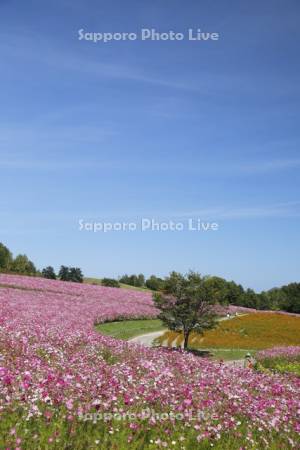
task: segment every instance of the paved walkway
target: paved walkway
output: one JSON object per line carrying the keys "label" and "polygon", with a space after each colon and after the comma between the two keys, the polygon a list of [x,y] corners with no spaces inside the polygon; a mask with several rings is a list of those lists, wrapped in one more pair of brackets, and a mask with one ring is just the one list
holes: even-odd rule
{"label": "paved walkway", "polygon": [[153,332],[141,335],[135,337],[130,339],[129,342],[138,343],[143,345],[147,347],[152,347],[152,346],[154,339],[155,339],[163,335],[167,330],[160,330],[162,331]]}

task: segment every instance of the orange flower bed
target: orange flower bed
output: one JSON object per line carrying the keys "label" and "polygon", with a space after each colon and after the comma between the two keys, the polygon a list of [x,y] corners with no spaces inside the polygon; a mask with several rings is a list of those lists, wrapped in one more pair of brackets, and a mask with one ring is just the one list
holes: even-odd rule
{"label": "orange flower bed", "polygon": [[[283,346],[300,345],[300,317],[270,313],[256,313],[246,315],[228,320],[221,321],[215,329],[205,332],[203,336],[192,332],[189,341],[189,345],[193,347],[206,348],[221,348],[262,349],[280,345]],[[176,344],[181,344],[183,339],[182,334],[169,331],[164,336],[164,341],[167,337],[169,345],[176,340]]]}

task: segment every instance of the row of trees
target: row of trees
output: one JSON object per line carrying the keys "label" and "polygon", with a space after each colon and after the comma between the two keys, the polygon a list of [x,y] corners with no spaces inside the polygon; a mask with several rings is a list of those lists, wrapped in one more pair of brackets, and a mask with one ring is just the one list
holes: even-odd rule
{"label": "row of trees", "polygon": [[7,248],[4,244],[0,243],[0,272],[8,272],[19,274],[34,276],[34,275],[39,276],[39,275],[49,279],[59,279],[63,281],[83,282],[83,276],[82,272],[80,268],[74,267],[61,266],[57,276],[52,266],[45,267],[41,272],[37,270],[34,264],[27,256],[22,254],[18,255],[14,258],[11,251]]}
{"label": "row of trees", "polygon": [[257,294],[253,289],[246,289],[232,281],[229,282],[219,277],[211,277],[209,280],[215,287],[217,294],[220,298],[226,299],[226,302],[232,304],[260,310],[282,310],[293,313],[300,313],[300,283],[291,283],[278,288],[274,288]]}
{"label": "row of trees", "polygon": [[145,285],[145,278],[143,274],[137,274],[139,275],[132,274],[134,275],[128,275],[126,274],[121,277],[120,276],[119,282],[125,284],[136,287],[144,287]]}
{"label": "row of trees", "polygon": [[[293,283],[280,287],[257,293],[251,289],[245,289],[239,284],[237,284],[233,281],[228,281],[220,277],[212,276],[210,277],[205,277],[205,283],[210,288],[213,293],[214,297],[218,303],[230,304],[263,310],[282,310],[294,313],[300,313],[300,283]],[[27,275],[40,275],[50,279],[59,279],[64,281],[83,282],[83,275],[80,268],[74,267],[61,266],[57,276],[52,266],[45,267],[40,273],[36,268],[33,262],[25,255],[20,254],[14,258],[9,249],[0,242],[0,272],[9,272]],[[164,291],[169,278],[163,279],[152,274],[147,280],[143,274],[131,275],[126,274],[118,280],[107,278],[102,280],[102,284],[106,286],[120,287],[120,283],[126,284],[137,287],[144,287],[159,292]]]}
{"label": "row of trees", "polygon": [[156,275],[152,275],[147,279],[144,278],[146,277],[142,274],[134,275],[136,274],[130,275],[126,274],[119,278],[119,282],[125,284],[136,287],[145,287],[152,290],[157,291],[161,290],[163,289],[164,281],[163,279],[155,276]]}
{"label": "row of trees", "polygon": [[43,269],[42,271],[42,275],[44,278],[51,279],[58,279],[62,281],[66,281],[77,282],[82,283],[84,278],[81,269],[76,267],[69,267],[62,265],[57,276],[56,274],[53,267],[49,266]]}
{"label": "row of trees", "polygon": [[[205,283],[212,291],[217,302],[223,304],[229,304],[262,310],[282,310],[294,313],[300,313],[300,283],[293,283],[277,288],[272,289],[258,293],[251,289],[245,289],[239,284],[232,281],[228,281],[220,277],[215,276],[205,277]],[[154,291],[164,291],[169,278],[163,279],[152,274],[146,281],[144,275],[125,275],[119,279],[120,282],[134,286],[142,287],[146,287]]]}

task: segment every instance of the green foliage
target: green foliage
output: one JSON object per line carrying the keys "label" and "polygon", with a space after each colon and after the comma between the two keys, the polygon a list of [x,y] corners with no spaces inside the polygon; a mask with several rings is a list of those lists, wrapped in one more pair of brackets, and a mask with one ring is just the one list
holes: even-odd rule
{"label": "green foliage", "polygon": [[76,267],[70,267],[69,270],[69,281],[83,283],[83,275],[81,269]]}
{"label": "green foliage", "polygon": [[262,371],[270,370],[271,371],[281,373],[292,373],[300,377],[300,357],[291,360],[287,357],[282,356],[275,358],[266,358],[258,362],[255,369]]}
{"label": "green foliage", "polygon": [[66,266],[62,265],[60,268],[58,275],[59,279],[62,281],[69,281],[69,268]]}
{"label": "green foliage", "polygon": [[293,373],[300,377],[300,363],[298,362],[284,362],[280,364],[277,364],[274,368],[275,371],[282,373]]}
{"label": "green foliage", "polygon": [[[129,419],[121,420],[114,418],[108,421],[101,419],[101,413],[95,409],[83,416],[72,415],[64,406],[54,407],[37,403],[37,407],[41,410],[41,415],[29,415],[25,409],[16,405],[10,410],[1,410],[0,431],[0,449],[14,449],[18,447],[24,450],[100,450],[156,450],[160,448],[179,450],[207,450],[212,448],[212,442],[208,437],[198,442],[199,431],[194,426],[186,426],[184,421],[179,420],[170,426],[170,432],[166,432],[166,421],[157,421],[156,426],[150,426],[147,420],[139,419],[134,421]],[[246,440],[249,435],[249,423],[241,418],[235,432],[225,430],[221,432],[218,440],[213,441],[213,450],[235,450],[244,449]],[[251,435],[257,445],[246,448],[266,448],[270,450],[288,449],[286,436],[282,433],[266,430],[264,435],[257,430],[258,426],[254,424],[251,428]],[[155,413],[170,413],[160,408],[155,408]],[[133,409],[128,411],[136,416],[142,411]],[[265,436],[269,441],[267,448],[265,443]],[[295,431],[294,440],[297,443],[297,435]],[[158,446],[157,442],[164,443],[164,446]],[[16,444],[17,438],[21,441],[20,445]]]}
{"label": "green foliage", "polygon": [[163,290],[164,286],[164,280],[161,278],[154,276],[156,275],[151,275],[146,281],[146,287],[149,289],[156,291]]}
{"label": "green foliage", "polygon": [[101,285],[108,287],[120,288],[120,284],[118,280],[111,278],[103,278],[101,282]]}
{"label": "green foliage", "polygon": [[216,324],[216,316],[213,309],[213,306],[216,300],[211,288],[207,283],[207,278],[195,272],[190,272],[185,276],[173,271],[165,281],[164,293],[154,293],[154,300],[157,307],[161,312],[158,317],[170,330],[177,331],[182,331],[184,336],[184,348],[187,349],[189,336],[192,331],[202,334],[205,330],[213,328]]}
{"label": "green foliage", "polygon": [[136,287],[141,287],[145,286],[145,278],[143,274],[139,274],[137,277],[137,282]]}
{"label": "green foliage", "polygon": [[251,289],[247,289],[242,296],[241,299],[242,306],[245,306],[249,308],[259,309],[259,297],[255,292],[255,291]]}
{"label": "green foliage", "polygon": [[300,283],[290,283],[290,284],[282,287],[281,290],[282,294],[280,306],[283,307],[286,311],[294,313],[300,313]]}
{"label": "green foliage", "polygon": [[15,273],[27,275],[36,275],[37,271],[35,266],[33,262],[24,254],[16,255],[18,256],[14,259],[10,251],[4,244],[0,243],[0,271],[10,272],[10,271]]}
{"label": "green foliage", "polygon": [[135,275],[136,274],[130,275],[125,274],[119,279],[120,283],[122,283],[133,286],[138,287],[143,287],[145,284],[145,278],[143,274]]}
{"label": "green foliage", "polygon": [[242,296],[243,296],[244,292],[244,290],[242,286],[237,284],[233,281],[227,282],[229,281],[226,281],[227,287],[227,300],[229,304],[238,305],[240,304]]}
{"label": "green foliage", "polygon": [[292,313],[300,313],[300,283],[290,283],[290,284],[283,286],[280,288],[274,288],[266,292],[262,292],[261,294],[256,294],[258,298],[258,305],[259,309],[266,309],[283,310]]}
{"label": "green foliage", "polygon": [[30,261],[26,255],[18,255],[13,261],[11,265],[11,270],[16,273],[28,275],[35,275],[37,271],[36,270],[35,266],[32,261]]}
{"label": "green foliage", "polygon": [[12,256],[11,252],[9,250],[4,244],[0,243],[0,271],[2,270],[6,271],[10,269],[11,268],[12,260],[13,259]]}
{"label": "green foliage", "polygon": [[82,283],[83,281],[83,276],[82,272],[80,268],[73,267],[69,267],[62,265],[59,271],[59,272],[58,276],[61,281],[69,281]]}
{"label": "green foliage", "polygon": [[235,284],[233,281],[229,282],[222,278],[214,276],[210,276],[205,279],[206,286],[210,293],[213,297],[217,303],[226,305],[230,303],[235,304],[240,299],[244,292],[242,287]]}
{"label": "green foliage", "polygon": [[56,275],[54,270],[52,266],[48,266],[42,270],[42,275],[44,278],[51,279],[56,279]]}

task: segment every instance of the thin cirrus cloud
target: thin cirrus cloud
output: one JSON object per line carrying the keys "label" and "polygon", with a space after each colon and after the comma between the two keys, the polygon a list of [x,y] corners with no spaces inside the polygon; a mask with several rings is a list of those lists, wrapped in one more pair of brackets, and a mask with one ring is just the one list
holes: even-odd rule
{"label": "thin cirrus cloud", "polygon": [[271,204],[259,206],[233,207],[220,207],[187,211],[173,215],[174,217],[189,218],[195,217],[208,218],[215,220],[243,219],[286,218],[300,218],[300,201],[291,201],[275,204]]}
{"label": "thin cirrus cloud", "polygon": [[[121,62],[99,61],[98,56],[96,59],[89,56],[83,51],[67,50],[60,44],[49,46],[48,42],[44,40],[41,36],[26,32],[22,34],[19,29],[17,33],[5,34],[3,31],[0,35],[0,48],[2,55],[8,55],[3,60],[4,65],[6,60],[10,61],[16,58],[20,61],[25,60],[30,60],[34,63],[54,68],[60,73],[64,71],[71,72],[75,75],[80,74],[88,75],[94,78],[101,78],[111,80],[120,80],[138,82],[159,87],[188,92],[205,96],[216,93],[231,92],[233,84],[236,89],[247,90],[252,96],[253,90],[250,83],[245,83],[246,73],[242,78],[237,75],[221,73],[218,71],[202,72],[203,76],[190,79],[179,77],[173,78],[171,74],[164,78],[150,71],[148,64],[142,63],[134,58],[132,61]],[[78,36],[74,33],[74,44],[77,43]],[[270,82],[266,87],[273,90],[272,84]],[[277,91],[281,90],[281,86],[276,86]],[[84,51],[84,42],[81,47]],[[12,39],[12,34],[16,37]],[[285,87],[284,92],[288,89]]]}
{"label": "thin cirrus cloud", "polygon": [[67,143],[84,143],[103,142],[104,139],[115,134],[115,131],[109,127],[101,126],[86,126],[82,125],[76,126],[61,126],[39,127],[33,126],[29,124],[28,126],[16,126],[0,127],[0,144],[14,144],[15,142],[30,143],[38,143],[40,144],[45,143],[60,142],[64,144]]}
{"label": "thin cirrus cloud", "polygon": [[245,176],[245,175],[252,176],[268,173],[299,169],[300,165],[300,158],[292,158],[288,159],[284,158],[283,159],[261,160],[254,161],[250,160],[248,161],[244,159],[242,162],[238,163],[235,160],[226,162],[218,166],[214,163],[196,161],[191,165],[185,163],[172,165],[172,163],[168,163],[167,168],[184,172],[189,172],[193,174],[199,173],[208,175],[221,176],[229,176],[238,175]]}
{"label": "thin cirrus cloud", "polygon": [[205,92],[204,87],[200,87],[184,81],[165,79],[152,75],[146,75],[144,70],[139,66],[133,64],[127,65],[120,63],[115,63],[96,61],[88,57],[83,53],[79,54],[71,51],[66,51],[60,46],[55,48],[47,46],[47,43],[43,43],[41,37],[26,35],[19,37],[14,41],[7,39],[5,33],[2,37],[0,44],[1,54],[8,54],[8,60],[14,58],[30,60],[37,63],[56,68],[59,72],[64,71],[75,73],[89,74],[94,77],[98,77],[110,79],[119,79],[155,85],[163,87],[194,92]]}
{"label": "thin cirrus cloud", "polygon": [[[172,211],[168,212],[164,211],[138,211],[133,212],[125,211],[102,210],[97,213],[97,211],[83,211],[79,214],[74,211],[30,211],[30,220],[37,218],[48,223],[50,220],[55,222],[59,220],[60,222],[65,221],[69,223],[71,221],[78,226],[79,219],[85,222],[118,221],[139,221],[143,218],[152,219],[156,221],[185,221],[191,218],[198,218],[203,221],[209,221],[211,222],[220,220],[224,221],[228,220],[259,219],[300,218],[300,200],[298,201],[292,201],[270,204],[245,206],[237,206],[235,207],[227,205],[195,209],[188,211]],[[2,216],[6,215],[8,221],[11,214],[9,211],[3,211]]]}
{"label": "thin cirrus cloud", "polygon": [[[209,164],[197,163],[191,165],[182,163],[179,167],[177,162],[171,163],[157,162],[153,161],[147,163],[134,159],[129,163],[129,159],[125,165],[122,160],[114,159],[108,159],[104,156],[100,157],[96,159],[90,158],[79,159],[70,161],[62,158],[57,159],[43,159],[39,157],[29,156],[24,160],[24,155],[10,153],[0,159],[0,167],[4,169],[43,170],[86,169],[86,170],[101,169],[116,170],[124,172],[154,173],[171,173],[175,170],[185,174],[205,174],[211,176],[255,176],[261,174],[295,170],[300,167],[300,159],[284,159],[280,160],[252,162],[239,164],[234,162],[225,164],[220,167],[216,167]],[[86,139],[82,137],[78,142],[74,136],[70,142],[66,136],[66,141],[71,144],[76,142],[79,143],[93,143],[104,140],[102,134],[92,137],[90,134]],[[62,144],[64,141],[61,136],[49,139],[45,136],[40,142],[40,146],[59,142]]]}
{"label": "thin cirrus cloud", "polygon": [[241,171],[250,173],[252,172],[256,173],[261,172],[267,172],[278,171],[288,169],[295,169],[300,167],[300,158],[289,158],[285,159],[276,159],[269,161],[261,161],[254,164],[253,163],[245,164],[235,167]]}

